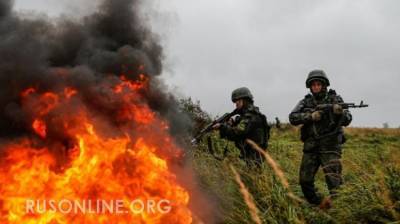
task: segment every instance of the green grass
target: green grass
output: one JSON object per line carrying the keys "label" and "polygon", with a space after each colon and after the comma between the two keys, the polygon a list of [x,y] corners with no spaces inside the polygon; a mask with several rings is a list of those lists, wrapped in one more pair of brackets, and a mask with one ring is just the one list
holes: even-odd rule
{"label": "green grass", "polygon": [[[372,129],[350,128],[346,130],[347,142],[344,147],[342,163],[344,167],[343,176],[345,183],[342,187],[339,195],[333,202],[333,208],[323,211],[306,203],[299,203],[289,198],[286,191],[274,174],[271,168],[264,164],[261,168],[255,167],[248,168],[238,157],[238,151],[232,143],[219,139],[215,133],[210,135],[214,149],[221,157],[226,146],[229,151],[224,159],[220,161],[211,156],[208,150],[207,141],[203,141],[191,155],[196,173],[199,179],[202,190],[216,199],[217,203],[215,210],[219,217],[219,223],[252,223],[247,207],[239,190],[229,166],[230,163],[237,169],[243,181],[252,195],[259,210],[259,216],[264,223],[399,223],[400,217],[400,129]],[[281,166],[290,184],[290,188],[298,197],[303,198],[301,190],[298,184],[298,174],[302,153],[302,144],[299,139],[299,133],[297,128],[285,125],[281,130],[273,129],[268,151],[271,155]],[[316,185],[321,193],[328,194],[323,175],[321,169],[316,176]]]}

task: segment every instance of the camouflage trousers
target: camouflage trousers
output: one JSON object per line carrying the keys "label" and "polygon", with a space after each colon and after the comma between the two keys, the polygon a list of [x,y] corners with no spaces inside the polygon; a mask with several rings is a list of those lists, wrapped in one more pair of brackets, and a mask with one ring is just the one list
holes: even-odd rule
{"label": "camouflage trousers", "polygon": [[336,195],[336,191],[342,183],[342,179],[341,174],[342,170],[341,157],[341,153],[337,151],[325,151],[322,153],[315,153],[305,152],[303,155],[302,161],[300,169],[300,184],[304,195],[308,202],[316,205],[320,204],[323,198],[317,191],[314,184],[316,174],[320,166],[325,174],[325,180],[331,195],[332,196]]}

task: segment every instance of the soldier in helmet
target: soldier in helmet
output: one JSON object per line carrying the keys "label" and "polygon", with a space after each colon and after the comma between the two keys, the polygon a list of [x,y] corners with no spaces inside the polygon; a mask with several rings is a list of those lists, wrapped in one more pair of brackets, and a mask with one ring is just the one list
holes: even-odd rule
{"label": "soldier in helmet", "polygon": [[[315,70],[310,72],[306,81],[306,87],[310,89],[310,94],[306,95],[296,106],[290,114],[289,118],[291,125],[302,125],[301,130],[301,139],[304,143],[302,163],[300,169],[300,184],[304,195],[309,203],[326,207],[330,207],[330,197],[327,197],[324,201],[322,196],[318,193],[314,185],[315,176],[320,166],[321,166],[325,175],[326,183],[330,192],[331,196],[335,196],[336,191],[342,183],[341,170],[342,172],[341,157],[341,147],[345,140],[342,126],[348,126],[353,119],[349,111],[342,108],[338,103],[342,103],[343,99],[332,89],[328,90],[330,83],[324,71],[320,70]],[[332,111],[328,111],[308,110],[314,108],[319,104],[333,104]]]}
{"label": "soldier in helmet", "polygon": [[235,145],[240,149],[241,157],[248,162],[252,161],[260,164],[262,161],[262,156],[248,145],[245,140],[248,139],[252,140],[264,149],[267,148],[269,135],[269,129],[266,116],[260,112],[258,107],[254,106],[253,96],[248,88],[244,87],[237,89],[232,92],[232,102],[235,103],[237,112],[239,116],[229,122],[230,123],[217,124],[212,128],[219,129],[221,137],[235,142]]}

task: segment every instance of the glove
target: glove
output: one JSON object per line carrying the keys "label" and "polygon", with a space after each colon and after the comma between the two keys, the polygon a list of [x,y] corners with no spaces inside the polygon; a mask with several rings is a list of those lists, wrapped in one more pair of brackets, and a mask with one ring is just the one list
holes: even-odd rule
{"label": "glove", "polygon": [[320,121],[321,119],[321,112],[319,111],[314,111],[311,115],[312,122],[313,121]]}
{"label": "glove", "polygon": [[338,104],[334,104],[333,107],[333,113],[336,115],[341,115],[343,114],[343,110],[342,106]]}
{"label": "glove", "polygon": [[229,118],[228,123],[227,121],[228,125],[232,126],[233,125],[235,121],[234,118]]}

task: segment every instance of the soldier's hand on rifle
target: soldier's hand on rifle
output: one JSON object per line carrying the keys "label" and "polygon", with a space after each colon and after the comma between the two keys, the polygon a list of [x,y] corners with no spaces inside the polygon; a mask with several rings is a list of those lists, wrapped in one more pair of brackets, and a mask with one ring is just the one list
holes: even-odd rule
{"label": "soldier's hand on rifle", "polygon": [[322,111],[314,111],[311,115],[312,121],[320,121],[321,119],[321,115],[322,117],[321,112]]}
{"label": "soldier's hand on rifle", "polygon": [[341,115],[343,114],[343,110],[342,106],[338,104],[334,104],[333,107],[333,113],[336,115]]}
{"label": "soldier's hand on rifle", "polygon": [[234,119],[232,118],[230,118],[227,123],[229,123],[227,124],[232,126],[234,122]]}
{"label": "soldier's hand on rifle", "polygon": [[215,124],[212,128],[215,130],[217,130],[221,127],[221,123],[219,123]]}

